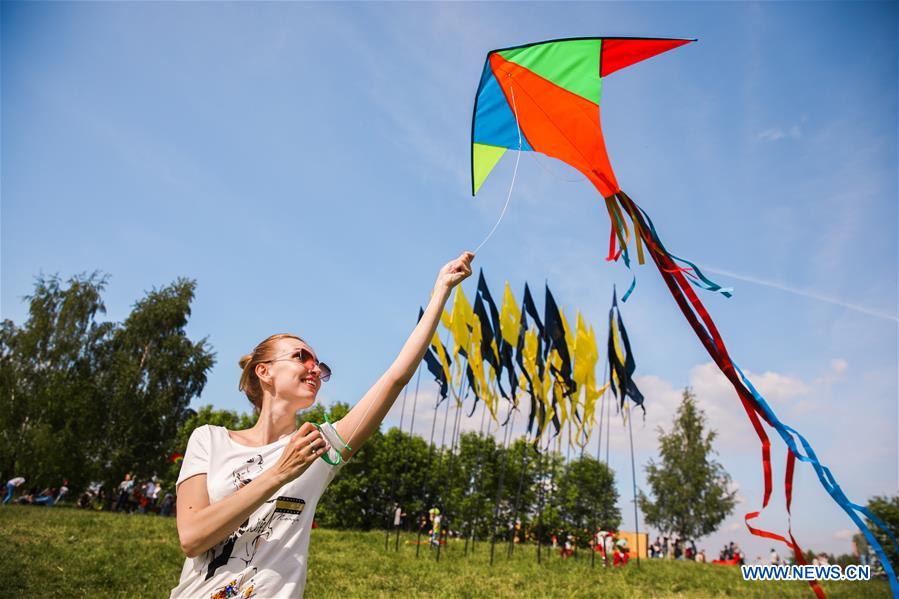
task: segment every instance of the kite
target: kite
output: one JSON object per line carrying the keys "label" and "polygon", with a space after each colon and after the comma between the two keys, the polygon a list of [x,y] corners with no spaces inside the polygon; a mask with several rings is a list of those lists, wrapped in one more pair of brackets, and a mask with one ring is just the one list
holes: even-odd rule
{"label": "kite", "polygon": [[[677,304],[712,359],[733,386],[761,443],[765,490],[761,510],[768,505],[772,489],[771,444],[762,422],[772,427],[788,446],[784,486],[787,512],[791,508],[793,471],[796,459],[811,465],[822,485],[859,528],[884,564],[894,596],[899,596],[899,583],[885,552],[861,517],[865,516],[888,535],[898,551],[899,545],[882,521],[863,506],[850,502],[827,467],[822,465],[805,437],[782,422],[732,359],[716,327],[691,285],[730,297],[730,291],[707,279],[694,264],[667,251],[650,216],[620,188],[610,163],[602,133],[600,117],[600,101],[604,78],[626,67],[697,40],[687,39],[596,37],[552,40],[488,51],[475,98],[471,130],[471,161],[472,195],[476,195],[482,184],[507,150],[534,151],[561,160],[581,172],[601,193],[611,222],[608,261],[622,259],[629,270],[632,262],[628,251],[632,229],[638,262],[642,265],[648,252]],[[798,563],[804,563],[801,550],[788,527],[788,537],[753,527],[749,522],[760,515],[760,510],[745,514],[746,525],[752,534],[784,543],[792,550]],[[819,598],[824,595],[817,583],[810,583]],[[634,288],[635,280],[621,299],[625,302]]]}

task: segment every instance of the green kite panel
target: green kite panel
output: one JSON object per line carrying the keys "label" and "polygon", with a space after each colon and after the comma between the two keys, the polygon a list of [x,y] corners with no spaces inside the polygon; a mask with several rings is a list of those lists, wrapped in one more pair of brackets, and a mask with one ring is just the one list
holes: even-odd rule
{"label": "green kite panel", "polygon": [[472,143],[473,148],[472,153],[473,158],[472,167],[473,168],[474,194],[476,194],[484,181],[508,148],[476,143]]}
{"label": "green kite panel", "polygon": [[600,62],[602,39],[585,39],[583,40],[566,40],[533,45],[499,52],[504,58],[521,66],[573,93],[599,105],[601,93]]}

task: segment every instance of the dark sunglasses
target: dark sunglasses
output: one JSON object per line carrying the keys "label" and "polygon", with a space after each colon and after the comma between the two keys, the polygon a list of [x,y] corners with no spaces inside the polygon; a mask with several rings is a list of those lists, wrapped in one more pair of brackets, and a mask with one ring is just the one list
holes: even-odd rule
{"label": "dark sunglasses", "polygon": [[330,367],[323,362],[318,361],[312,353],[304,348],[301,348],[290,353],[288,357],[278,358],[267,361],[272,362],[290,360],[302,363],[307,369],[312,370],[316,365],[320,373],[319,377],[321,382],[326,382],[330,379],[332,372]]}

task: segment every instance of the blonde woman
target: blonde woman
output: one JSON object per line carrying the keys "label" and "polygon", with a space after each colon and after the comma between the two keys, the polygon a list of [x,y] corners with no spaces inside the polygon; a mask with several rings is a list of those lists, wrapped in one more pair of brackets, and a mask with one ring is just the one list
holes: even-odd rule
{"label": "blonde woman", "polygon": [[178,586],[172,590],[171,597],[240,598],[303,596],[311,525],[318,500],[343,463],[378,427],[424,356],[452,288],[471,274],[472,253],[466,252],[440,269],[427,309],[390,367],[332,430],[307,423],[295,430],[295,412],[312,406],[322,382],[329,380],[330,370],[304,340],[291,334],[272,335],[239,361],[242,369],[240,388],[260,412],[254,427],[239,432],[208,425],[197,428],[191,435],[177,484],[177,527],[182,549],[187,556]]}

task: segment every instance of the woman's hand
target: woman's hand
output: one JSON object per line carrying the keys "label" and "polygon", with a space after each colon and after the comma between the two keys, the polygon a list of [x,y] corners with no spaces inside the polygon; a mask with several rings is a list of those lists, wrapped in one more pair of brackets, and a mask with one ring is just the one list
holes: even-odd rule
{"label": "woman's hand", "polygon": [[274,471],[279,478],[285,484],[295,479],[305,472],[311,464],[323,454],[330,449],[330,446],[313,424],[306,422],[296,431],[283,451],[279,460],[274,467]]}
{"label": "woman's hand", "polygon": [[472,252],[467,251],[462,253],[459,257],[443,266],[440,270],[435,285],[435,289],[441,289],[450,290],[472,274],[471,263],[475,256]]}

